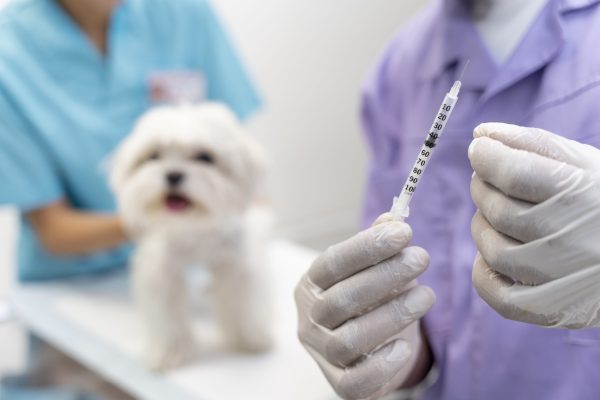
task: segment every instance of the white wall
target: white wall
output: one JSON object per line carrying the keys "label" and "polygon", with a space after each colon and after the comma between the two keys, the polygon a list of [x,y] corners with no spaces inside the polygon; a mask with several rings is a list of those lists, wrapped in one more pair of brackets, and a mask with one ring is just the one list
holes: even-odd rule
{"label": "white wall", "polygon": [[359,90],[364,77],[378,54],[397,28],[425,1],[421,0],[319,0],[300,1],[294,0],[213,0],[262,91],[267,106],[262,114],[251,122],[250,127],[269,151],[271,159],[270,195],[279,219],[280,232],[289,237],[320,246],[354,231],[357,227],[366,169],[366,152],[358,123]]}

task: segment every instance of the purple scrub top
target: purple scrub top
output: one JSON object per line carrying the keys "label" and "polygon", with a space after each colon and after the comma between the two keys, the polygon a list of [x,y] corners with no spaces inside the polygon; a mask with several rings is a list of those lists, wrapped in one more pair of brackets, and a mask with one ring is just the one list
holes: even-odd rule
{"label": "purple scrub top", "polygon": [[466,154],[474,127],[483,122],[498,121],[542,128],[600,148],[600,0],[550,0],[510,59],[499,67],[486,49],[460,0],[437,0],[398,33],[385,51],[365,86],[362,115],[371,159],[364,211],[364,226],[368,225],[381,213],[389,210],[393,197],[399,193],[443,97],[469,58],[470,64],[465,74],[459,102],[413,200],[409,219],[414,231],[414,243],[427,249],[431,256],[431,266],[420,280],[436,292],[437,302],[425,318],[425,327],[441,374],[439,380],[426,392],[425,399],[488,400],[600,400],[600,329],[572,331],[543,328],[503,319],[478,297],[471,283],[471,269],[476,250],[470,234],[470,223],[475,211],[469,190],[472,171]]}

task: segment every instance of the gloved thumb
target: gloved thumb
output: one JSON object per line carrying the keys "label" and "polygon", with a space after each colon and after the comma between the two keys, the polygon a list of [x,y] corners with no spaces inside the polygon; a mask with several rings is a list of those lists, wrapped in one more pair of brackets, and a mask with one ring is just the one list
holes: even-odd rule
{"label": "gloved thumb", "polygon": [[474,138],[487,137],[501,142],[509,147],[534,153],[584,169],[589,170],[600,170],[600,151],[592,146],[580,143],[563,137],[541,129],[501,123],[484,123],[475,128],[474,133]]}

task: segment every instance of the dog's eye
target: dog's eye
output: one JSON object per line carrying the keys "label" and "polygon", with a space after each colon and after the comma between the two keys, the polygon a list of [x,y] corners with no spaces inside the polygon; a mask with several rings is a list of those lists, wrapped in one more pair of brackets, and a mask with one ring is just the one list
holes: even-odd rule
{"label": "dog's eye", "polygon": [[160,153],[157,151],[153,151],[147,158],[147,160],[156,160],[160,159]]}
{"label": "dog's eye", "polygon": [[205,151],[201,151],[194,155],[194,160],[200,162],[208,164],[214,164],[215,160],[213,155],[210,153]]}

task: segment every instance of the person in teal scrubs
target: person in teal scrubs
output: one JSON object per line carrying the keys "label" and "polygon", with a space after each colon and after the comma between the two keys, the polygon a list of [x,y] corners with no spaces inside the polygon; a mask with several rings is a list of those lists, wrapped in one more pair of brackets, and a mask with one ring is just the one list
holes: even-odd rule
{"label": "person in teal scrubs", "polygon": [[21,281],[54,279],[124,267],[128,258],[127,236],[115,212],[115,203],[107,184],[107,164],[111,153],[132,128],[136,119],[150,107],[168,102],[212,100],[225,103],[243,120],[259,107],[259,99],[225,32],[206,0],[12,0],[0,13],[0,204],[15,205],[21,211],[21,231],[18,255],[18,276]]}
{"label": "person in teal scrubs", "polygon": [[[129,253],[126,233],[115,211],[115,203],[107,183],[109,156],[129,132],[137,118],[151,107],[165,103],[218,101],[227,105],[243,120],[259,107],[259,99],[245,70],[207,0],[13,0],[0,11],[0,204],[16,205],[22,218],[18,250],[18,277],[21,282],[63,278],[112,270],[126,266]],[[40,391],[22,388],[30,382],[26,375],[3,382],[0,392],[1,399],[87,399],[92,398],[65,390]],[[31,336],[30,368],[36,365],[38,350],[46,344]]]}

